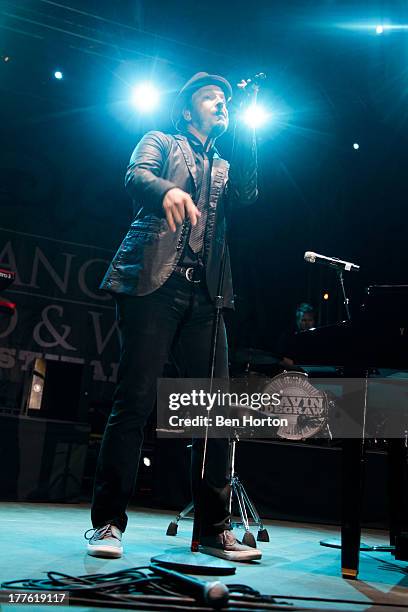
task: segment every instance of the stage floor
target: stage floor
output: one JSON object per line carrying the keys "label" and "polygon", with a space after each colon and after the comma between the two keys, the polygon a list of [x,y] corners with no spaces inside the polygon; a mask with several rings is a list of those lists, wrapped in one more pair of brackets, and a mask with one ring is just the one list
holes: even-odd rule
{"label": "stage floor", "polygon": [[[186,519],[180,523],[178,536],[172,537],[165,536],[167,525],[174,515],[168,512],[146,509],[134,509],[129,511],[129,525],[124,538],[125,553],[122,559],[112,560],[97,559],[87,555],[83,534],[90,526],[88,505],[9,503],[2,502],[0,506],[0,553],[1,581],[23,578],[43,578],[46,571],[55,570],[74,575],[105,573],[147,564],[151,557],[171,548],[189,545],[192,522]],[[220,579],[227,583],[244,583],[264,593],[280,596],[284,601],[289,596],[317,597],[368,602],[364,605],[325,604],[311,601],[293,601],[294,605],[316,609],[369,610],[373,602],[385,602],[396,606],[408,604],[408,563],[395,561],[390,554],[381,552],[361,553],[359,581],[346,581],[340,577],[340,554],[338,550],[320,547],[319,540],[338,536],[338,529],[330,526],[267,521],[270,542],[261,544],[264,559],[258,564],[237,564],[237,573]],[[386,533],[378,531],[364,531],[363,541],[368,544],[387,544]],[[43,610],[49,612],[50,606],[26,606],[22,609]],[[6,605],[1,609],[11,609],[16,606]],[[74,606],[79,610],[92,609]],[[237,536],[243,531],[236,529]]]}

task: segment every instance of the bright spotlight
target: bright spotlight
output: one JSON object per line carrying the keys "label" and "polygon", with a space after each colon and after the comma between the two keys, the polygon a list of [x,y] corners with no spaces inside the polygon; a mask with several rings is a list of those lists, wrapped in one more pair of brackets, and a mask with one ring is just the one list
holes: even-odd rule
{"label": "bright spotlight", "polygon": [[269,114],[267,113],[265,109],[257,104],[253,104],[247,108],[243,115],[243,119],[246,124],[251,127],[256,128],[266,123],[269,118]]}
{"label": "bright spotlight", "polygon": [[64,79],[63,78],[63,73],[60,71],[55,71],[54,73],[54,77],[58,80]]}
{"label": "bright spotlight", "polygon": [[377,25],[376,28],[376,34],[380,35],[381,33],[382,35],[384,31],[384,27],[381,25]]}
{"label": "bright spotlight", "polygon": [[354,143],[353,146],[354,149],[357,150],[361,147],[360,146],[358,143]]}
{"label": "bright spotlight", "polygon": [[151,459],[145,456],[144,458],[143,456],[143,463],[146,467],[150,467],[151,465]]}
{"label": "bright spotlight", "polygon": [[148,112],[152,111],[157,107],[159,100],[159,92],[152,84],[148,83],[143,83],[133,88],[132,99],[133,103],[140,111],[144,112]]}

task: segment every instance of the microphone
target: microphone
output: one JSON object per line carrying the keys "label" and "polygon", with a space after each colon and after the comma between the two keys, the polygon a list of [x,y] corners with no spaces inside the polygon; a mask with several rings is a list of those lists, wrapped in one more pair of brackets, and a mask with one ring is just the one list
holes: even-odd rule
{"label": "microphone", "polygon": [[304,260],[309,263],[317,263],[322,265],[326,265],[340,270],[357,272],[360,270],[360,266],[353,263],[341,260],[337,258],[332,257],[328,257],[314,252],[307,251],[304,255]]}
{"label": "microphone", "polygon": [[267,76],[266,73],[260,72],[244,80],[248,83],[259,84],[259,82],[266,80]]}
{"label": "microphone", "polygon": [[164,567],[152,563],[149,569],[158,574],[161,575],[180,587],[184,588],[185,592],[197,600],[203,602],[215,609],[225,607],[229,598],[229,590],[227,586],[219,581],[210,582],[202,581],[198,579]]}
{"label": "microphone", "polygon": [[241,80],[240,83],[237,83],[237,87],[241,90],[245,90],[250,84],[253,87],[259,87],[261,82],[266,80],[267,76],[266,73],[260,72],[249,77]]}

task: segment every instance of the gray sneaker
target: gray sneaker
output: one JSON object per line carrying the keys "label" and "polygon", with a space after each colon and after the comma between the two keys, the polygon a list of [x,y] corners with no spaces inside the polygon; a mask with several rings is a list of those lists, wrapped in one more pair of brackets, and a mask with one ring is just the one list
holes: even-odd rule
{"label": "gray sneaker", "polygon": [[213,536],[202,536],[200,540],[200,551],[207,554],[231,561],[236,561],[247,562],[262,559],[262,552],[255,548],[243,544],[238,541],[233,533],[229,530],[226,530],[221,533]]}
{"label": "gray sneaker", "polygon": [[87,549],[88,554],[92,556],[108,558],[119,558],[122,556],[123,550],[121,539],[122,539],[122,532],[114,525],[108,524],[100,528],[95,529],[93,535],[88,538],[87,535],[92,529],[88,530],[83,536],[88,540]]}

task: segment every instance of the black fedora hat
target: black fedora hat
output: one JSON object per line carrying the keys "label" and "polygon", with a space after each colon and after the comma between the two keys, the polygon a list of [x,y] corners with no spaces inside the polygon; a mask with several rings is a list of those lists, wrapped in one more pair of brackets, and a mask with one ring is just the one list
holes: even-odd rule
{"label": "black fedora hat", "polygon": [[198,72],[189,79],[180,90],[175,100],[172,110],[171,119],[175,127],[177,127],[186,101],[194,92],[202,87],[209,85],[217,85],[223,90],[227,103],[232,97],[232,88],[229,82],[224,78],[218,75],[210,74],[206,72]]}

